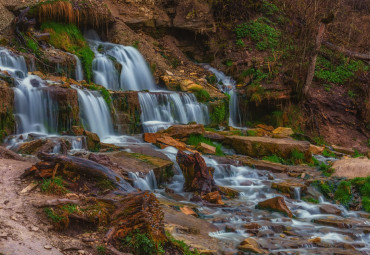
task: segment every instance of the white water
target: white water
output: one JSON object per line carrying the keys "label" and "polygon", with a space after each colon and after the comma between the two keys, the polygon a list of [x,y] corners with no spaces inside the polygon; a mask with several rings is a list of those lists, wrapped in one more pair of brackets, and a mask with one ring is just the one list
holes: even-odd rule
{"label": "white water", "polygon": [[46,88],[45,82],[39,77],[35,75],[27,75],[27,68],[25,60],[22,56],[17,56],[13,54],[6,49],[0,49],[0,69],[8,72],[14,79],[16,87],[14,88],[15,100],[15,109],[14,113],[17,125],[17,134],[34,132],[45,134],[56,133],[58,129],[57,125],[58,107],[56,103],[52,99]]}
{"label": "white water", "polygon": [[[114,44],[112,43],[101,42],[98,35],[93,31],[89,31],[86,37],[87,37],[91,48],[95,54],[95,58],[93,62],[93,70],[94,82],[112,90],[132,90],[136,91],[145,90],[156,90],[156,86],[151,73],[145,60],[138,50],[133,47]],[[118,67],[114,62],[119,63]]]}
{"label": "white water", "polygon": [[190,122],[196,122],[200,124],[205,124],[209,123],[208,110],[207,106],[198,102],[193,94],[189,93],[172,93],[168,92],[162,93],[143,93],[139,93],[139,100],[142,110],[141,119],[143,126],[144,132],[149,132],[154,133],[161,129],[165,129],[174,124],[187,124]]}
{"label": "white water", "polygon": [[113,135],[113,125],[108,105],[107,104],[104,99],[98,91],[92,91],[75,88],[78,92],[80,112],[80,117],[83,125],[85,129],[95,133],[102,139]]}
{"label": "white water", "polygon": [[133,179],[134,180],[133,185],[135,188],[143,190],[154,190],[158,188],[157,185],[156,178],[154,173],[153,170],[150,170],[149,173],[144,176],[142,176],[142,174],[138,172],[136,173],[129,173],[129,177]]}
{"label": "white water", "polygon": [[234,127],[238,127],[242,126],[241,121],[241,116],[239,108],[239,101],[236,89],[236,81],[231,78],[232,77],[227,76],[222,72],[206,64],[201,65],[206,69],[215,74],[217,81],[218,88],[224,93],[226,93],[230,95],[229,109],[229,125]]}

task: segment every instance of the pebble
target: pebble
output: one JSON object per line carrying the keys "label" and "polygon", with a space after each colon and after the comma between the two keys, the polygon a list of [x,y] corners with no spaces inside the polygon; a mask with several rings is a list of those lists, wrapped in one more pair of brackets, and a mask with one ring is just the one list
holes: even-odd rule
{"label": "pebble", "polygon": [[87,253],[83,250],[78,250],[78,254],[80,255],[81,254],[82,255]]}
{"label": "pebble", "polygon": [[32,225],[31,230],[36,232],[37,230],[38,232],[39,228],[35,226],[33,226]]}
{"label": "pebble", "polygon": [[53,247],[49,245],[45,245],[44,248],[48,250],[51,250],[52,248]]}

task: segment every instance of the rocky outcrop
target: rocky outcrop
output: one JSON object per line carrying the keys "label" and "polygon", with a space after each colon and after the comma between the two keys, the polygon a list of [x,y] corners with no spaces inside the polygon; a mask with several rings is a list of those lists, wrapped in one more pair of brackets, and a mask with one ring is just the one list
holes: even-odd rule
{"label": "rocky outcrop", "polygon": [[258,209],[263,209],[267,210],[276,211],[282,213],[287,216],[291,218],[293,217],[293,215],[289,208],[287,206],[285,202],[283,197],[277,197],[270,199],[257,203],[259,204],[255,207]]}
{"label": "rocky outcrop", "polygon": [[231,146],[237,153],[254,157],[259,157],[268,156],[274,154],[286,159],[291,158],[293,151],[297,151],[303,153],[306,161],[311,161],[310,144],[309,142],[292,140],[293,139],[279,139],[263,137],[254,137],[234,136],[230,136],[226,138],[225,144],[226,143]]}
{"label": "rocky outcrop", "polygon": [[343,177],[351,179],[358,177],[366,177],[370,176],[370,160],[365,157],[366,158],[357,158],[345,159],[339,160],[334,162],[333,167],[335,171],[333,175],[334,176],[339,177]]}
{"label": "rocky outcrop", "polygon": [[142,132],[142,128],[140,116],[141,114],[141,109],[139,100],[138,96],[138,92],[128,91],[126,92],[116,91],[112,93],[111,92],[112,102],[115,109],[114,124],[115,130],[120,133],[129,134],[137,134]]}
{"label": "rocky outcrop", "polygon": [[84,134],[86,137],[87,146],[88,150],[95,152],[100,150],[101,144],[100,145],[100,140],[99,136],[95,133],[85,130],[84,129]]}
{"label": "rocky outcrop", "polygon": [[195,124],[193,125],[174,125],[165,130],[160,133],[162,133],[171,137],[179,139],[188,137],[191,135],[201,135],[205,133],[205,130],[203,125]]}
{"label": "rocky outcrop", "polygon": [[68,87],[58,86],[49,86],[47,90],[51,98],[57,103],[58,107],[57,119],[58,121],[57,125],[59,134],[70,130],[72,127],[80,124],[79,109],[79,104],[77,91],[73,89]]}
{"label": "rocky outcrop", "polygon": [[320,206],[320,212],[324,214],[328,214],[341,215],[342,213],[341,211],[337,206],[328,204],[325,204]]}
{"label": "rocky outcrop", "polygon": [[14,97],[14,93],[7,82],[1,79],[0,80],[0,141],[2,141],[6,136],[14,133],[15,131],[15,120],[13,114]]}
{"label": "rocky outcrop", "polygon": [[198,192],[201,196],[211,192],[219,190],[214,181],[212,171],[206,164],[204,160],[199,153],[191,154],[187,154],[180,150],[179,150],[177,154],[176,159],[183,173],[185,180],[184,191]]}
{"label": "rocky outcrop", "polygon": [[243,241],[242,241],[238,247],[239,250],[250,253],[263,254],[268,254],[268,251],[261,248],[260,246],[255,239],[251,238],[248,238]]}

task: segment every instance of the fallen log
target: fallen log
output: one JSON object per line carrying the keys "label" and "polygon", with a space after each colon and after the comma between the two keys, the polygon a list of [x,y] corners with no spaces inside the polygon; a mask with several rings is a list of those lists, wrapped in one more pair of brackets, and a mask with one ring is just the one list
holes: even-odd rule
{"label": "fallen log", "polygon": [[55,165],[59,164],[59,169],[62,169],[75,172],[80,174],[97,178],[106,178],[110,180],[119,190],[126,192],[132,192],[136,190],[127,182],[120,176],[107,167],[87,159],[80,158],[66,155],[54,155],[45,153],[41,153],[37,156],[44,162],[51,163]]}
{"label": "fallen log", "polygon": [[369,61],[370,59],[370,54],[366,54],[355,52],[348,50],[347,50],[342,47],[340,47],[331,43],[327,41],[324,41],[323,44],[327,47],[332,50],[338,51],[349,57],[356,58],[356,59],[365,60]]}
{"label": "fallen log", "polygon": [[81,201],[80,200],[62,199],[55,199],[51,200],[42,201],[34,202],[33,201],[33,206],[37,208],[49,207],[53,206],[57,206],[61,205],[70,204],[80,205],[81,203]]}

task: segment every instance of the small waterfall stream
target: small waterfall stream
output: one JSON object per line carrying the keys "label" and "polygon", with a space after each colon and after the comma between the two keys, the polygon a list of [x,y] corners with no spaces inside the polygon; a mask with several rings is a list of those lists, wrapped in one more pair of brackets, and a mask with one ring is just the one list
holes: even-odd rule
{"label": "small waterfall stream", "polygon": [[230,95],[229,109],[229,125],[235,127],[240,127],[242,126],[241,122],[242,122],[241,116],[239,108],[239,101],[236,89],[236,81],[231,78],[232,77],[227,76],[222,72],[206,64],[201,65],[209,71],[215,74],[217,80],[218,88],[224,93],[226,93]]}
{"label": "small waterfall stream", "polygon": [[144,132],[154,133],[161,129],[165,129],[174,124],[187,124],[190,122],[196,122],[200,124],[205,124],[209,123],[208,109],[206,105],[198,103],[195,96],[190,93],[161,92],[149,93],[140,92],[139,95],[140,104],[142,109],[141,120],[143,124]]}
{"label": "small waterfall stream", "polygon": [[80,115],[84,128],[99,135],[100,138],[103,139],[113,135],[113,125],[111,117],[109,108],[107,104],[104,99],[98,91],[92,91],[75,88],[78,92],[80,111]]}
{"label": "small waterfall stream", "polygon": [[84,79],[84,75],[81,62],[79,58],[75,55],[73,55],[75,59],[76,63],[75,70],[75,79],[78,81],[82,81]]}
{"label": "small waterfall stream", "polygon": [[86,34],[91,48],[94,52],[96,57],[93,62],[93,66],[94,82],[112,90],[132,90],[137,91],[144,90],[148,90],[152,91],[157,89],[151,73],[145,60],[138,50],[133,47],[114,44],[100,41],[99,37],[94,31],[90,31]]}

